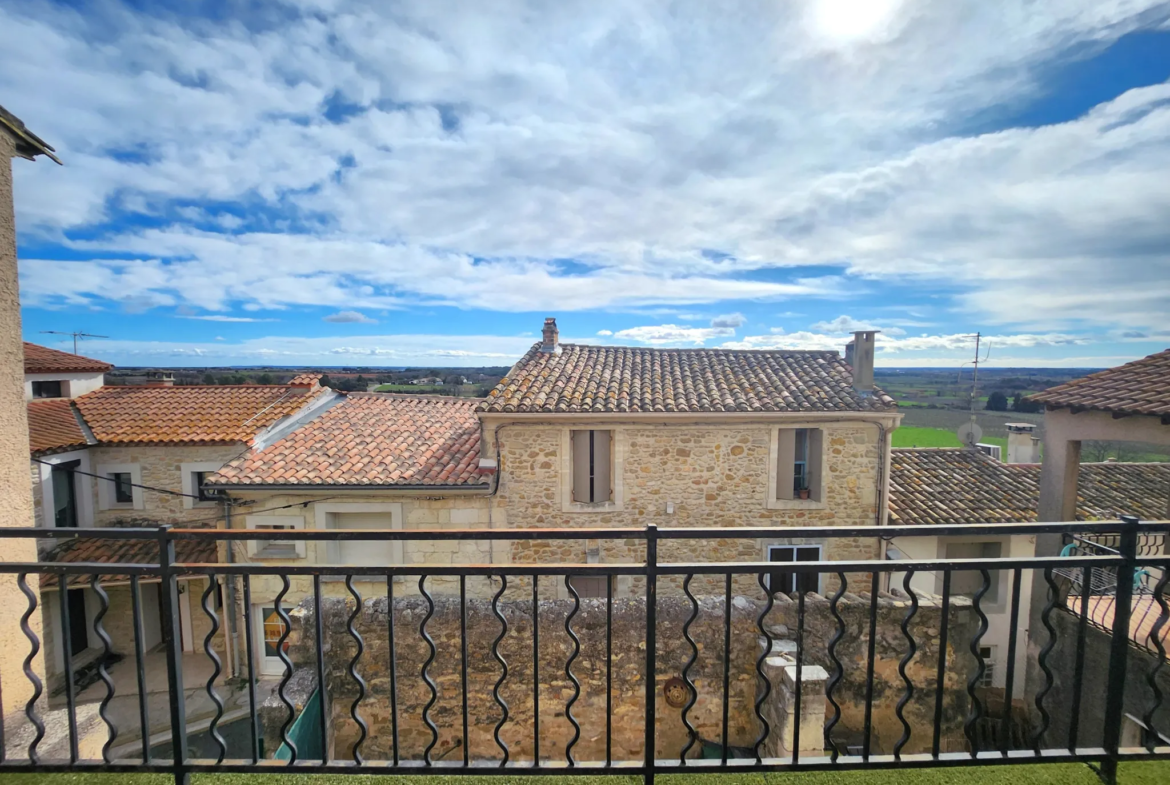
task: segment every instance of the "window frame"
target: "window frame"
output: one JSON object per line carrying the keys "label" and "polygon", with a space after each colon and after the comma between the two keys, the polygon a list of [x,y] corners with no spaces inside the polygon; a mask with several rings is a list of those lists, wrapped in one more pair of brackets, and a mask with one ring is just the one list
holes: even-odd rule
{"label": "window frame", "polygon": [[[823,561],[826,548],[823,543],[795,543],[773,542],[765,545],[764,552],[764,560],[771,564],[782,564],[797,563],[801,561]],[[773,561],[772,556],[773,551],[781,549],[792,549],[794,559],[787,561]],[[818,573],[816,577],[816,587],[812,589],[805,589],[806,593],[810,591],[821,595],[824,583],[824,573]],[[796,558],[802,549],[816,549],[816,559],[802,559]],[[799,586],[800,573],[791,573],[794,582],[792,590],[782,590],[786,595],[796,592]],[[768,588],[773,594],[777,593],[772,587],[772,579],[774,574],[785,571],[770,569],[767,574]]]}
{"label": "window frame", "polygon": [[[604,423],[583,423],[561,428],[560,449],[560,476],[561,506],[562,512],[595,513],[618,512],[624,510],[624,465],[626,446],[625,429]],[[574,499],[573,490],[573,431],[605,431],[610,433],[610,489],[611,497],[609,501],[579,502]]]}
{"label": "window frame", "polygon": [[[96,481],[98,492],[98,508],[103,511],[133,509],[141,510],[145,508],[144,489],[138,486],[142,484],[141,471],[141,466],[137,464],[125,463],[127,464],[99,464],[95,473],[103,478]],[[131,502],[122,502],[116,500],[116,485],[112,478],[116,474],[129,474],[131,497]]]}
{"label": "window frame", "polygon": [[[307,546],[303,539],[290,538],[291,550],[274,546],[283,541],[275,540],[246,540],[246,555],[251,560],[280,560],[303,559],[307,557]],[[286,529],[290,531],[305,530],[305,517],[301,515],[250,515],[244,517],[245,529]]]}
{"label": "window frame", "polygon": [[182,488],[184,509],[207,508],[219,505],[219,499],[192,498],[200,495],[200,486],[197,482],[195,475],[199,473],[210,473],[218,471],[225,465],[225,461],[182,462],[180,466]]}
{"label": "window frame", "polygon": [[[31,383],[31,396],[33,400],[49,400],[54,399],[69,398],[68,391],[68,382],[64,380],[33,380]],[[57,391],[55,395],[44,395],[38,394],[38,386],[55,385]]]}
{"label": "window frame", "polygon": [[[769,429],[769,457],[764,492],[764,508],[779,510],[805,510],[826,509],[828,505],[827,498],[830,486],[830,477],[828,469],[828,446],[832,433],[826,423],[814,421],[793,421],[771,425]],[[808,499],[800,499],[794,489],[794,498],[782,498],[779,489],[782,456],[780,443],[781,431],[819,431],[819,448],[814,451],[811,433],[807,441],[806,472],[811,470],[817,486]],[[794,472],[796,461],[794,458],[792,472],[786,471],[786,476],[796,477]],[[819,457],[814,452],[819,452]]]}
{"label": "window frame", "polygon": [[[283,675],[285,671],[285,666],[278,656],[266,654],[266,644],[265,627],[266,623],[265,608],[275,609],[275,601],[269,601],[254,604],[252,608],[253,628],[249,633],[255,636],[256,654],[259,661],[257,664],[260,675],[275,676]],[[286,614],[292,606],[284,607]]]}
{"label": "window frame", "polygon": [[[391,529],[404,529],[404,510],[402,502],[319,502],[314,505],[314,527],[320,531],[335,528],[333,515],[349,513],[389,513],[391,520]],[[322,563],[340,563],[336,542],[317,543],[316,559]],[[405,564],[403,541],[391,541],[391,559],[393,564]]]}

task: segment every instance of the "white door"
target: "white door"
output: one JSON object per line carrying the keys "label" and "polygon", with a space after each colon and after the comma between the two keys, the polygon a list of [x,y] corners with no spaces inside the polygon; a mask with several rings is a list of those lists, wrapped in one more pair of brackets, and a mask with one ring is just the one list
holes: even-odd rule
{"label": "white door", "polygon": [[[399,563],[401,550],[399,544],[391,541],[354,540],[337,542],[330,556],[330,561],[337,564],[348,564],[364,566],[382,566]],[[355,512],[353,513],[331,513],[330,527],[337,529],[394,529],[392,513],[386,512]]]}

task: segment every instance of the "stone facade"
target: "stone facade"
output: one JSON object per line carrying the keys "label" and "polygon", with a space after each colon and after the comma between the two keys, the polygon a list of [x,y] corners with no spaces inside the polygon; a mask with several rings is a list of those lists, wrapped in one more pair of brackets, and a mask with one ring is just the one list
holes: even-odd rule
{"label": "stone facade", "polygon": [[[564,628],[569,615],[581,649],[570,670],[582,687],[571,711],[582,729],[572,753],[577,761],[604,760],[606,717],[612,724],[612,755],[615,760],[640,759],[643,749],[645,669],[645,604],[640,598],[614,600],[613,611],[611,706],[606,704],[605,601],[584,599],[574,615],[572,600],[541,600],[539,674],[533,672],[531,587],[511,581],[498,606],[508,625],[499,649],[509,671],[499,691],[510,716],[499,732],[514,761],[533,757],[533,682],[540,684],[541,759],[564,760],[565,746],[575,733],[565,711],[576,690],[565,669],[575,646]],[[429,608],[421,597],[395,600],[399,755],[418,760],[433,738],[421,715],[432,694],[419,675],[431,651],[419,633]],[[493,733],[502,713],[491,692],[502,672],[490,649],[502,628],[488,601],[472,600],[467,604],[468,750],[471,760],[499,760]],[[425,628],[437,649],[427,675],[436,683],[437,697],[428,715],[440,730],[431,756],[437,760],[462,758],[461,638],[458,601],[441,595]],[[392,755],[387,604],[382,596],[366,600],[354,623],[366,648],[356,667],[368,687],[358,712],[371,729],[360,751],[366,759],[387,759]],[[730,742],[734,746],[752,748],[761,731],[753,709],[760,683],[754,669],[763,641],[756,621],[764,601],[740,596],[733,601],[729,717]],[[693,607],[684,597],[659,597],[655,676],[658,757],[675,759],[689,739],[678,708],[669,707],[662,691],[667,680],[680,675],[692,652],[682,633]],[[698,699],[687,715],[703,741],[721,741],[724,607],[721,597],[699,598],[699,615],[690,629],[699,653],[690,673]],[[328,599],[323,602],[327,685],[331,705],[333,756],[348,759],[359,732],[349,713],[358,691],[348,669],[357,647],[346,626],[355,605],[352,600]],[[896,667],[908,648],[899,626],[909,603],[883,594],[879,599],[873,722],[875,751],[890,751],[903,731],[894,711],[904,691]],[[846,632],[836,651],[844,669],[833,696],[842,709],[834,740],[842,747],[859,744],[863,725],[869,597],[846,594],[840,605]],[[926,597],[909,629],[920,647],[906,671],[916,687],[904,714],[914,730],[906,753],[930,748],[941,606]],[[962,725],[968,710],[965,683],[975,663],[963,649],[976,627],[969,605],[959,601],[950,612],[950,663],[944,677],[943,749],[962,749]],[[289,654],[297,667],[293,703],[301,702],[312,689],[316,664],[311,605],[294,609]],[[826,645],[837,629],[825,598],[808,594],[805,617],[805,665],[835,673]],[[792,640],[797,626],[796,602],[780,600],[763,623],[779,641]],[[260,716],[273,750],[288,712],[275,697],[267,701]],[[834,715],[821,693],[827,717]],[[695,744],[689,754],[697,757],[701,745]]]}

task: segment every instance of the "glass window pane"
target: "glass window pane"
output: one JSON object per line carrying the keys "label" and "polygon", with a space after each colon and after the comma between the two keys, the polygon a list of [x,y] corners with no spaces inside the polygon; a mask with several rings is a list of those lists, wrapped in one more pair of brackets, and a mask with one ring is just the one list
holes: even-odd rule
{"label": "glass window pane", "polygon": [[[275,607],[267,607],[262,609],[262,616],[264,643],[264,656],[269,657],[279,657],[279,641],[283,634],[285,628],[283,622],[276,612]],[[287,640],[284,646],[287,652],[288,645]]]}
{"label": "glass window pane", "polygon": [[124,473],[120,472],[111,474],[113,482],[115,498],[115,503],[133,503],[131,479],[130,473]]}

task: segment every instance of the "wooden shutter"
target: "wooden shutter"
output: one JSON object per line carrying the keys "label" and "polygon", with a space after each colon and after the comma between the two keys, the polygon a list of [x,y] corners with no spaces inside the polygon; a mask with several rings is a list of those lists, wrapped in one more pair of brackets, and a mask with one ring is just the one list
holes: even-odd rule
{"label": "wooden shutter", "polygon": [[780,429],[778,440],[778,456],[775,481],[776,485],[776,498],[784,500],[794,499],[794,473],[796,434],[794,429]]}
{"label": "wooden shutter", "polygon": [[571,432],[571,469],[572,485],[571,494],[573,502],[586,503],[590,502],[591,485],[590,480],[590,460],[589,439],[590,431],[580,430]]}
{"label": "wooden shutter", "polygon": [[809,496],[810,500],[823,501],[824,490],[822,486],[823,444],[823,429],[808,429],[808,455],[806,472],[808,478]]}
{"label": "wooden shutter", "polygon": [[612,500],[612,431],[597,430],[593,432],[593,502],[608,502]]}

